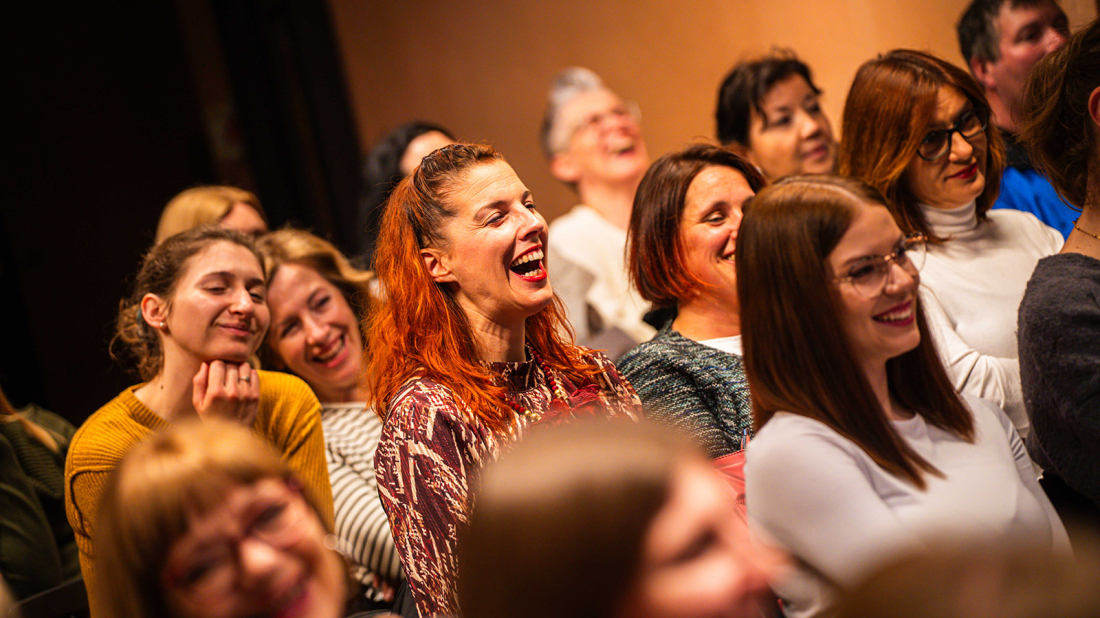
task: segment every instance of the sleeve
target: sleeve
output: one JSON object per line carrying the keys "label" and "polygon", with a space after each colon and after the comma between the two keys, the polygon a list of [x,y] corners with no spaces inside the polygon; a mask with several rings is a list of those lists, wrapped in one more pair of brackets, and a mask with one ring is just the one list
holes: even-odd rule
{"label": "sleeve", "polygon": [[[100,500],[109,472],[85,470],[75,471],[67,469],[66,480],[66,510],[69,522],[74,532],[79,552],[80,567],[93,614],[97,612],[98,598],[94,565],[92,517],[97,513]],[[67,465],[71,466],[74,452],[78,451],[78,443],[74,442],[74,446],[70,451]]]}
{"label": "sleeve", "polygon": [[[740,450],[740,436],[727,436],[718,417],[722,412],[736,417],[735,422],[747,419],[746,427],[752,428],[751,406],[746,394],[743,407],[736,397],[725,397],[711,389],[704,389],[697,381],[697,376],[668,353],[651,349],[641,350],[620,361],[620,368],[625,378],[634,386],[642,401],[645,417],[674,428],[698,441],[712,458],[723,456]],[[736,388],[735,376],[730,375],[729,391]]]}
{"label": "sleeve", "polygon": [[457,567],[456,546],[459,530],[468,524],[469,477],[478,464],[470,459],[464,445],[469,429],[459,419],[460,412],[453,398],[420,393],[399,395],[391,405],[375,458],[375,466],[381,500],[388,516],[396,547],[420,617],[429,618],[438,614],[457,615],[456,581]]}
{"label": "sleeve", "polygon": [[917,538],[900,521],[875,490],[865,467],[868,463],[855,455],[856,445],[842,443],[843,438],[817,433],[783,432],[788,435],[760,436],[748,446],[745,471],[747,503],[750,521],[799,560],[833,584],[843,587],[852,585],[884,559],[919,545]]}
{"label": "sleeve", "polygon": [[996,357],[981,354],[959,336],[952,321],[943,308],[935,293],[921,285],[920,296],[937,350],[956,389],[989,400],[1003,410],[1022,434],[1026,435],[1030,429],[1030,422],[1024,406],[1018,359]]}
{"label": "sleeve", "polygon": [[62,583],[61,557],[46,513],[32,486],[34,479],[28,475],[21,465],[11,444],[6,436],[0,436],[0,573],[19,599]]}
{"label": "sleeve", "polygon": [[[305,382],[294,376],[264,372],[260,375],[261,387],[261,411],[257,419],[257,424],[262,436],[279,449],[289,465],[315,501],[328,528],[333,529],[333,500],[327,465],[321,416],[321,407],[316,397]],[[269,405],[273,411],[264,413]]]}
{"label": "sleeve", "polygon": [[1100,439],[1100,346],[1100,293],[1096,288],[1084,289],[1079,279],[1048,290],[1045,294],[1032,296],[1031,283],[1020,314],[1019,342],[1021,363],[1026,365],[1025,380],[1034,434],[1049,467],[1073,489],[1100,506]]}
{"label": "sleeve", "polygon": [[1049,521],[1052,534],[1052,544],[1056,552],[1067,554],[1071,553],[1069,537],[1062,521],[1038,481],[1035,467],[1018,432],[1004,413],[987,401],[981,400],[976,403],[972,400],[968,402],[972,407],[976,405],[984,405],[998,418],[1007,438],[1010,450],[1013,456],[1020,479],[1024,486],[1035,498],[1042,507]]}
{"label": "sleeve", "polygon": [[[379,496],[373,461],[350,461],[349,456],[358,456],[358,452],[347,454],[330,445],[327,449],[329,474],[332,487],[335,518],[335,534],[345,541],[351,560],[371,573],[393,583],[399,582],[401,576],[400,562],[397,555],[388,521]],[[375,452],[376,442],[362,446],[362,452]],[[362,414],[374,414],[368,410]]]}
{"label": "sleeve", "polygon": [[548,262],[553,289],[566,307],[568,318],[573,328],[576,342],[583,344],[589,343],[593,333],[589,330],[587,293],[595,280],[595,276],[579,264],[568,259],[567,255],[552,241],[548,248],[549,253]]}

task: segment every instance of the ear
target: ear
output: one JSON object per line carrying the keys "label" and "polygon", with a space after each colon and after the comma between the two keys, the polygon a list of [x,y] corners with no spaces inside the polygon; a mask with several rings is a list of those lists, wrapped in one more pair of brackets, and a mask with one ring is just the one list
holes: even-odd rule
{"label": "ear", "polygon": [[1097,127],[1100,128],[1100,87],[1096,87],[1091,93],[1088,100],[1088,106],[1089,114],[1092,120]]}
{"label": "ear", "polygon": [[168,303],[160,297],[151,293],[147,293],[142,299],[139,306],[142,315],[142,319],[151,327],[155,330],[166,330],[166,321],[168,317],[169,310]]}
{"label": "ear", "polygon": [[980,59],[976,57],[972,57],[969,63],[971,71],[977,80],[987,92],[995,89],[996,85],[992,76],[992,62]]}
{"label": "ear", "polygon": [[580,174],[579,167],[573,157],[566,153],[557,153],[552,158],[550,162],[550,170],[552,175],[560,181],[569,184],[574,184],[579,180]]}
{"label": "ear", "polygon": [[421,250],[421,256],[429,276],[437,283],[443,283],[456,281],[454,277],[446,263],[446,258],[435,249],[426,248]]}

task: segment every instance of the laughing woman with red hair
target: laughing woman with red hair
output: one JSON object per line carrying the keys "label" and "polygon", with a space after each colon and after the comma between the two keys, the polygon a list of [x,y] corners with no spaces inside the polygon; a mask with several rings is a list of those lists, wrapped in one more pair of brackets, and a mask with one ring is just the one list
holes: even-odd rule
{"label": "laughing woman with red hair", "polygon": [[375,269],[389,300],[370,309],[366,373],[374,408],[383,412],[384,426],[375,461],[379,490],[418,612],[424,618],[439,614],[457,614],[455,538],[468,521],[470,476],[537,422],[559,423],[579,415],[637,415],[638,396],[604,355],[571,345],[561,334],[568,330],[563,308],[550,285],[544,257],[548,229],[525,186],[499,154],[488,146],[455,144],[431,153],[393,192],[382,217]]}

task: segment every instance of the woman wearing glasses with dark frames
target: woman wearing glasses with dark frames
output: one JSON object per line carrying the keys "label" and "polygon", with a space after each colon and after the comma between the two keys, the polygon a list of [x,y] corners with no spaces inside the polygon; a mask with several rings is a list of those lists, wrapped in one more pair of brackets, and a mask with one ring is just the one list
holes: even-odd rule
{"label": "woman wearing glasses with dark frames", "polygon": [[957,395],[936,353],[918,294],[924,241],[921,235],[906,235],[894,220],[880,192],[855,180],[834,177],[790,177],[762,190],[746,204],[736,252],[738,294],[741,302],[745,367],[753,397],[758,432],[747,448],[746,489],[750,524],[796,559],[792,573],[773,585],[790,617],[828,615],[837,592],[848,588],[885,561],[955,538],[1021,544],[1042,554],[1068,548],[1065,530],[1038,484],[1022,442],[1008,418],[994,404],[969,394]]}
{"label": "woman wearing glasses with dark frames", "polygon": [[997,129],[989,123],[989,106],[980,85],[964,70],[924,52],[897,49],[861,65],[849,93],[843,116],[843,140],[838,161],[840,173],[862,180],[883,193],[899,226],[908,233],[921,233],[929,239],[928,255],[921,279],[921,295],[937,348],[955,388],[993,401],[1007,413],[1024,438],[1030,427],[1023,403],[1015,329],[1017,311],[1027,280],[1040,258],[1056,253],[1064,242],[1060,234],[1030,214],[1012,210],[990,210],[997,196],[1004,164],[1004,147]]}

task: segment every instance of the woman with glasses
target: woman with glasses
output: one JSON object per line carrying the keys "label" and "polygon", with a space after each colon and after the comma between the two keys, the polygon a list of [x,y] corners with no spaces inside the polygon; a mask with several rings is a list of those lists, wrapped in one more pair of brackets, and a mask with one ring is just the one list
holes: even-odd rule
{"label": "woman with glasses", "polygon": [[884,194],[899,226],[907,233],[922,233],[929,241],[927,263],[922,272],[921,294],[937,348],[956,389],[991,400],[1005,410],[1023,437],[1030,425],[1023,405],[1015,331],[1017,310],[1028,278],[1040,258],[1056,253],[1063,242],[1061,235],[1029,214],[1011,210],[990,211],[999,189],[1004,162],[1003,142],[995,127],[989,124],[989,106],[980,86],[966,71],[921,51],[895,50],[864,64],[858,71],[847,99],[843,119],[843,134],[855,137],[842,142],[838,164],[841,173],[864,181]]}
{"label": "woman with glasses", "polygon": [[754,402],[758,433],[747,448],[746,485],[749,521],[796,559],[792,573],[774,585],[789,616],[828,615],[836,593],[852,586],[876,567],[896,557],[951,539],[987,540],[1002,545],[1021,544],[1041,554],[1068,547],[1064,528],[1038,484],[1022,442],[1008,418],[992,403],[954,390],[929,337],[919,287],[924,238],[901,231],[878,191],[857,181],[838,177],[791,177],[763,190],[746,207],[736,250],[737,284],[741,307],[745,366]]}
{"label": "woman with glasses", "polygon": [[303,487],[287,462],[268,444],[240,424],[218,421],[183,424],[149,436],[123,459],[105,490],[95,547],[103,587],[97,614],[114,618],[247,618],[259,616],[337,618],[346,614],[348,574],[346,564],[332,548],[324,510]]}

